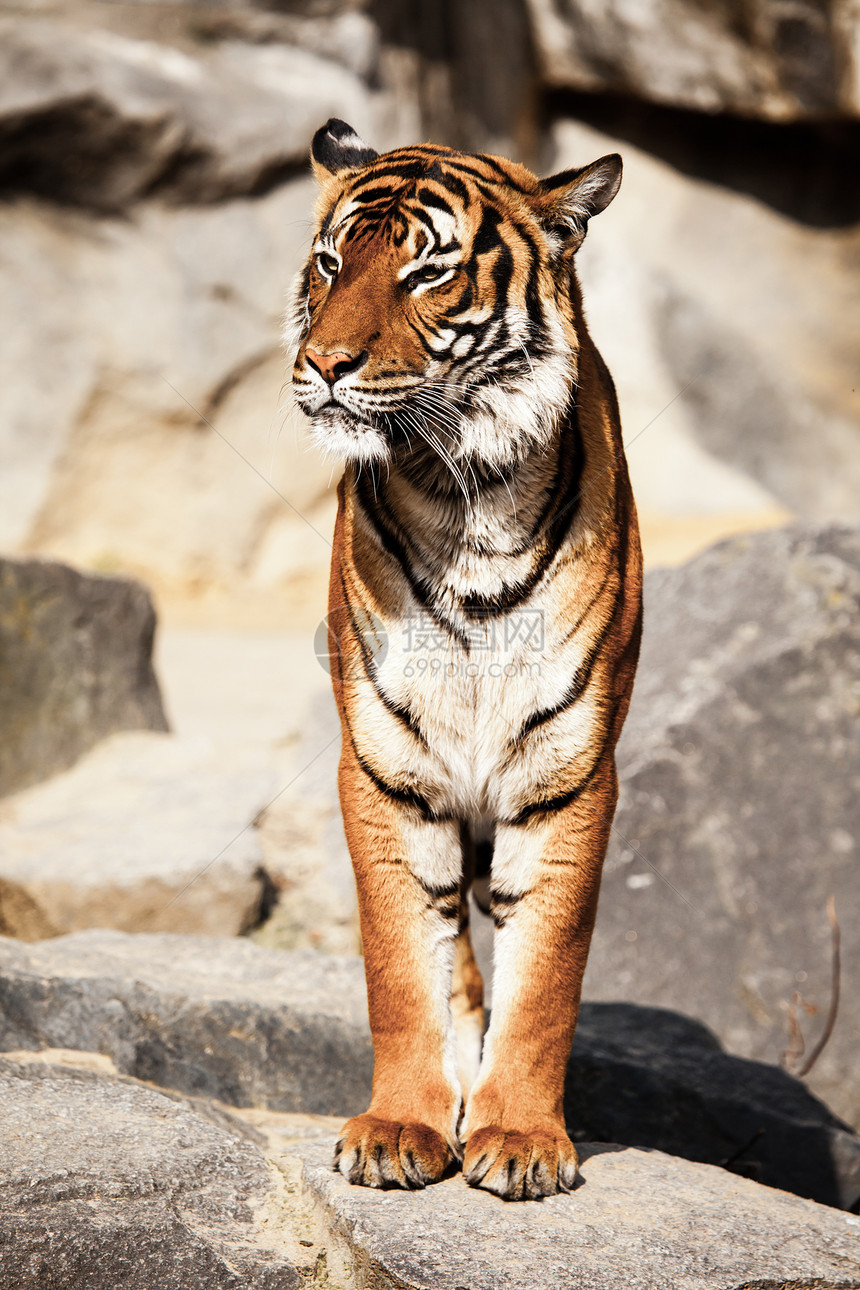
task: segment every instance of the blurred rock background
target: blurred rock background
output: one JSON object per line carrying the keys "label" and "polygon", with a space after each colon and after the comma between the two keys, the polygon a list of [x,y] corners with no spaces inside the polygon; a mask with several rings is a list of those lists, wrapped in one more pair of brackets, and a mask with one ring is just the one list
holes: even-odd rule
{"label": "blurred rock background", "polygon": [[[619,198],[593,226],[579,256],[589,323],[617,383],[651,578],[643,671],[620,761],[626,782],[587,986],[593,998],[673,1007],[706,1021],[738,1055],[778,1064],[787,1039],[793,991],[811,1043],[831,998],[827,895],[836,891],[843,926],[842,1013],[809,1083],[839,1114],[860,1125],[860,957],[857,946],[860,432],[860,16],[852,0],[640,0],[269,0],[5,0],[0,7],[0,461],[0,704],[0,933],[31,940],[103,926],[135,933],[251,934],[266,947],[357,952],[354,892],[333,789],[339,736],[313,637],[324,610],[336,474],[314,454],[291,400],[279,329],[288,285],[309,247],[314,187],[306,162],[311,133],[332,114],[348,120],[380,150],[423,138],[515,156],[545,174],[619,150],[626,172]],[[672,572],[719,539],[799,522],[800,529],[735,540]],[[160,621],[151,676],[152,609],[147,586]]]}
{"label": "blurred rock background", "polygon": [[625,155],[624,195],[596,225],[580,256],[591,325],[617,381],[648,553],[655,562],[678,561],[716,536],[788,516],[858,518],[860,461],[856,448],[860,95],[855,8],[789,3],[620,5],[516,0],[242,3],[105,0],[6,3],[0,20],[0,296],[4,313],[0,422],[0,544],[4,550],[46,554],[101,571],[135,571],[178,613],[247,601],[246,621],[287,623],[294,614],[317,613],[332,511],[331,469],[309,452],[285,380],[278,326],[288,285],[307,248],[313,192],[305,161],[311,133],[331,113],[349,120],[380,149],[423,137],[514,154],[543,172],[583,163],[612,148]]}

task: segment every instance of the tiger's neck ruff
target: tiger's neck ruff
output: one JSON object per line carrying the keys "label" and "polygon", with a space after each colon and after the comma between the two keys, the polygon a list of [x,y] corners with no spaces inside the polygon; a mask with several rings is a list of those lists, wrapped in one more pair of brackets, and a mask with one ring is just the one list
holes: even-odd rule
{"label": "tiger's neck ruff", "polygon": [[[544,181],[512,162],[424,145],[377,156],[343,122],[332,121],[315,135],[312,156],[321,186],[314,250],[296,288],[292,317],[295,391],[321,449],[345,459],[333,553],[329,616],[334,688],[344,732],[339,792],[358,888],[376,1059],[372,1107],[346,1126],[337,1165],[353,1182],[414,1186],[435,1180],[464,1146],[466,1180],[510,1197],[542,1195],[572,1186],[577,1161],[561,1116],[561,1094],[616,793],[614,747],[626,712],[639,645],[641,561],[612,382],[585,328],[573,261],[590,219],[610,202],[620,183],[620,159],[612,156]],[[468,938],[468,890],[477,881],[497,927],[494,1021],[481,1046],[481,986]]]}

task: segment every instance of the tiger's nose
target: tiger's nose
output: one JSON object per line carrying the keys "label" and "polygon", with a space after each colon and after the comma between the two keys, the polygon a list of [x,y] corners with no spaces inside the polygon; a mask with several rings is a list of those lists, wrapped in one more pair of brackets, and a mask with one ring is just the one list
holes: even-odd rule
{"label": "tiger's nose", "polygon": [[366,350],[357,356],[341,351],[323,355],[308,346],[305,353],[308,362],[323,378],[329,385],[333,385],[337,380],[360,367],[364,362],[367,356]]}

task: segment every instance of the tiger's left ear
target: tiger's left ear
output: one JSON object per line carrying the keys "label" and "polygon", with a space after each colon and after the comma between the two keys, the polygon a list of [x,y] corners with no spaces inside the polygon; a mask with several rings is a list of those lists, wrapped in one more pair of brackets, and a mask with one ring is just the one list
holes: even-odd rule
{"label": "tiger's left ear", "polygon": [[622,160],[618,154],[610,154],[599,159],[584,168],[565,171],[541,181],[541,217],[546,229],[561,238],[565,249],[576,250],[584,239],[589,219],[606,208],[618,192],[622,174]]}
{"label": "tiger's left ear", "polygon": [[311,147],[311,160],[316,177],[321,181],[348,171],[360,169],[375,160],[379,154],[363,142],[352,127],[340,119],[332,118],[314,134]]}

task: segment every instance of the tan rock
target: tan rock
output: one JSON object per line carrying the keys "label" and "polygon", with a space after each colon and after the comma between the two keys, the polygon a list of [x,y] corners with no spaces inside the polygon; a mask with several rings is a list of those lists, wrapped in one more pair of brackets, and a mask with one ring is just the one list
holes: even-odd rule
{"label": "tan rock", "polygon": [[593,225],[578,256],[590,329],[616,381],[636,500],[646,518],[729,516],[727,531],[737,530],[744,515],[749,529],[779,522],[789,512],[824,519],[860,519],[860,389],[855,378],[860,356],[856,230],[806,228],[742,194],[687,177],[639,149],[570,120],[556,124],[553,170],[581,165],[606,152],[620,151],[625,164],[620,195]]}
{"label": "tan rock", "polygon": [[[92,219],[22,203],[0,213],[5,260],[0,269],[6,303],[29,324],[13,333],[6,378],[0,386],[0,423],[9,463],[0,482],[0,544],[54,553],[85,567],[136,569],[159,587],[188,590],[205,583],[228,584],[253,574],[273,523],[282,534],[276,577],[327,565],[331,467],[308,452],[288,406],[283,409],[285,371],[279,336],[285,289],[303,253],[313,187],[301,180],[257,201],[239,200],[200,210],[143,207],[132,220]],[[53,370],[51,383],[39,378],[47,363]],[[290,542],[305,544],[293,562]]]}
{"label": "tan rock", "polygon": [[107,738],[65,773],[4,800],[0,817],[0,876],[6,934],[30,938],[92,927],[110,927],[133,931],[182,931],[234,936],[256,922],[265,892],[261,851],[253,821],[277,790],[277,776],[270,759],[253,749],[238,750],[203,739],[184,739],[149,733],[131,733]]}
{"label": "tan rock", "polygon": [[528,0],[540,70],[551,86],[591,90],[611,90],[699,111],[726,112],[778,121],[860,114],[856,9],[851,0],[842,0],[826,8],[806,0],[795,3],[747,0],[736,6],[695,4],[688,0],[638,0],[634,5],[617,0]]}
{"label": "tan rock", "polygon": [[[169,44],[120,31],[45,14],[0,18],[0,137],[4,138],[3,168],[8,186],[96,209],[120,209],[153,193],[192,203],[208,202],[265,188],[277,177],[305,162],[309,138],[320,121],[339,111],[372,124],[375,104],[362,79],[342,63],[291,43],[227,39]],[[360,44],[363,35],[355,30],[352,41]]]}

